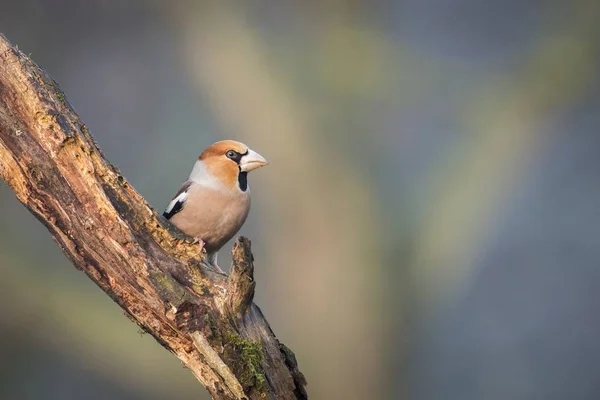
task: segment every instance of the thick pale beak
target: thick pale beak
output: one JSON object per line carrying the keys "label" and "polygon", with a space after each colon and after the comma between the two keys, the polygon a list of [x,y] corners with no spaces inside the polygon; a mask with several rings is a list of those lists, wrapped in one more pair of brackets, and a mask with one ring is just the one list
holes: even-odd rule
{"label": "thick pale beak", "polygon": [[248,172],[268,164],[268,161],[263,157],[261,155],[250,149],[248,149],[248,153],[241,158],[240,163],[240,169],[244,172]]}

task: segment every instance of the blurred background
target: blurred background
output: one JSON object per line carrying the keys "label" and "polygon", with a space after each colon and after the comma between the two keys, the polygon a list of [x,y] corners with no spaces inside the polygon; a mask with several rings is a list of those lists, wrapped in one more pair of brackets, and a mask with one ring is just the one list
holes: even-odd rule
{"label": "blurred background", "polygon": [[[199,152],[213,142],[227,137],[243,141],[269,159],[271,165],[252,174],[253,210],[241,233],[252,238],[256,261],[257,301],[280,340],[295,350],[312,399],[390,399],[459,400],[600,398],[600,290],[600,167],[599,2],[592,0],[556,1],[480,0],[316,1],[264,0],[249,2],[210,1],[0,0],[0,30],[55,78],[108,157],[151,204],[162,211],[189,172]],[[43,227],[16,200],[6,185],[0,185],[0,399],[208,399],[206,392],[178,360],[132,324],[106,295],[67,262]],[[229,244],[220,255],[221,267],[229,265]]]}

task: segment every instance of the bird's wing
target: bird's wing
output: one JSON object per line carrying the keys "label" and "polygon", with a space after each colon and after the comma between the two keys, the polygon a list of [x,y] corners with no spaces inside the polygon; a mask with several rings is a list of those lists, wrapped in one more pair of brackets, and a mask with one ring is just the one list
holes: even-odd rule
{"label": "bird's wing", "polygon": [[163,215],[166,219],[170,219],[176,214],[182,210],[185,202],[188,196],[188,191],[191,185],[192,181],[186,181],[178,191],[172,200],[167,207]]}

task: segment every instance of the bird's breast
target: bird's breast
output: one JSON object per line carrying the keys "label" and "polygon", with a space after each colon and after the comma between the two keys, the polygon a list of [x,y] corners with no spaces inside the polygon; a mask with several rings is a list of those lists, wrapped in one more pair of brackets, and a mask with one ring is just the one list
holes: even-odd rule
{"label": "bird's breast", "polygon": [[217,251],[237,233],[246,220],[250,207],[250,193],[238,191],[232,192],[217,190],[200,186],[191,187],[182,211],[174,216],[171,220],[176,226],[190,236],[199,237],[205,242],[205,246],[208,252]]}

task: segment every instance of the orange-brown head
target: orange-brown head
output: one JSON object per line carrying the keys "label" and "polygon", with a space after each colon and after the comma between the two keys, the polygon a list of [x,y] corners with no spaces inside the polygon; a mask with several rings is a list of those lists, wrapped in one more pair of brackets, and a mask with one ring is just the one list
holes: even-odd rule
{"label": "orange-brown head", "polygon": [[267,160],[259,154],[250,149],[243,143],[231,140],[225,140],[214,143],[210,146],[199,155],[199,160],[206,172],[216,179],[226,187],[231,188],[238,187],[244,192],[247,187],[246,177],[248,172],[268,164]]}

